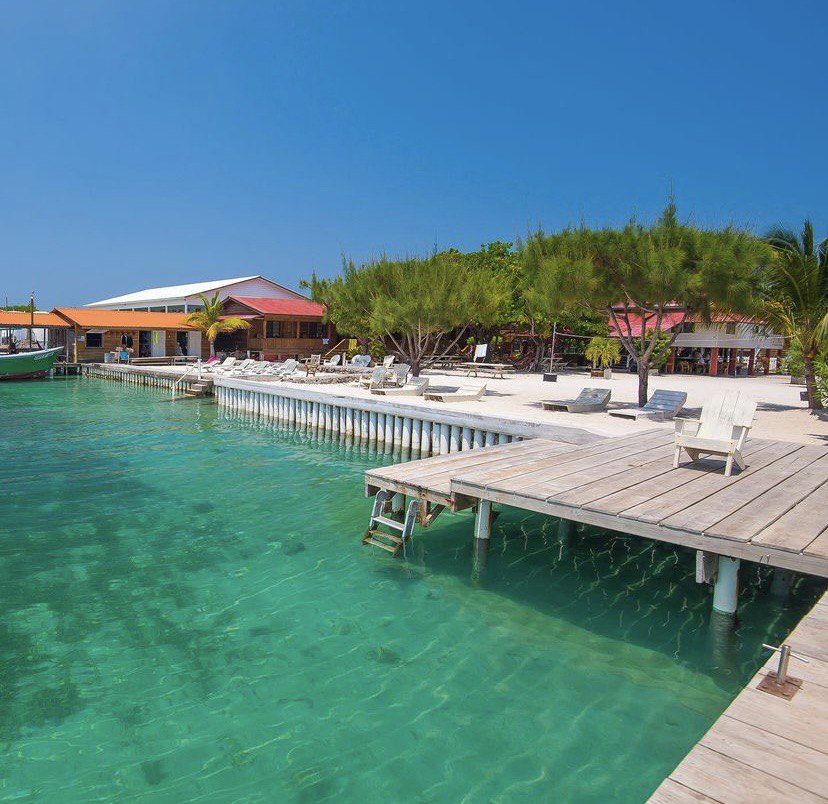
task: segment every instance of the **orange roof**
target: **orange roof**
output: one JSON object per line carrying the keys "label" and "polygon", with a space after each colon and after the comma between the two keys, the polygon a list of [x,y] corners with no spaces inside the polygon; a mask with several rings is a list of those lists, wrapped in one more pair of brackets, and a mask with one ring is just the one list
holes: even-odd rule
{"label": "orange roof", "polygon": [[[27,312],[0,310],[0,327],[6,327],[25,328],[31,325],[31,315]],[[67,327],[67,322],[59,316],[53,313],[35,312],[34,317],[34,325],[36,328],[49,327],[59,327],[63,328]]]}
{"label": "orange roof", "polygon": [[56,308],[52,311],[70,323],[82,328],[125,329],[154,329],[158,330],[183,329],[194,329],[186,321],[187,315],[183,313],[146,312],[114,310],[79,308]]}

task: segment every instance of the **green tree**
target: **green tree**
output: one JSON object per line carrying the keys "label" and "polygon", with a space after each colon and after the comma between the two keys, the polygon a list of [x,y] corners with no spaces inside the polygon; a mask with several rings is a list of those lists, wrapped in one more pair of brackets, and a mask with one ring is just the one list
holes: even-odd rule
{"label": "green tree", "polygon": [[600,367],[605,369],[609,367],[620,359],[621,351],[620,342],[614,338],[600,337],[596,336],[590,340],[585,351],[585,357],[592,362],[594,368]]}
{"label": "green tree", "polygon": [[310,288],[313,299],[326,305],[328,318],[336,323],[337,329],[352,336],[379,337],[390,341],[403,359],[411,365],[413,375],[418,376],[423,365],[455,348],[466,333],[470,322],[486,325],[496,320],[505,300],[506,286],[490,273],[451,254],[442,253],[426,258],[391,260],[385,257],[357,266],[351,261],[344,262],[342,274],[332,279],[320,279],[315,275],[303,285]]}
{"label": "green tree", "polygon": [[769,255],[767,247],[750,233],[735,228],[703,229],[679,222],[674,204],[670,202],[658,220],[648,227],[632,220],[622,229],[569,229],[551,236],[533,235],[533,248],[539,252],[537,287],[544,288],[554,308],[576,303],[607,316],[617,336],[638,367],[640,406],[647,402],[649,374],[664,347],[665,333],[670,347],[687,316],[711,321],[715,312],[751,313],[755,309],[758,271]]}
{"label": "green tree", "polygon": [[773,258],[768,265],[765,285],[767,296],[763,311],[768,323],[778,328],[801,347],[809,408],[814,411],[823,409],[822,395],[818,392],[815,365],[817,359],[828,347],[828,238],[816,245],[812,223],[806,219],[801,235],[781,227],[773,228],[765,237],[773,252]]}
{"label": "green tree", "polygon": [[204,295],[198,295],[203,304],[203,310],[196,311],[188,315],[186,321],[205,334],[209,341],[211,357],[215,355],[215,340],[220,333],[246,329],[250,326],[248,322],[236,317],[224,317],[223,304],[217,291],[210,300]]}

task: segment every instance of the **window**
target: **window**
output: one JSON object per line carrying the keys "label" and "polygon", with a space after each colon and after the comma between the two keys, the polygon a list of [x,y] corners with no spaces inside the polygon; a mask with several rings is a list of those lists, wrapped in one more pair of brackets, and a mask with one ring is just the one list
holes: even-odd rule
{"label": "window", "polygon": [[89,332],[86,336],[86,346],[89,348],[103,348],[103,333],[97,333]]}
{"label": "window", "polygon": [[732,323],[727,323],[725,328],[726,334],[732,335],[736,335],[736,323],[734,322]]}
{"label": "window", "polygon": [[323,322],[314,321],[312,322],[300,322],[300,338],[311,339],[320,339],[324,337],[325,329]]}
{"label": "window", "polygon": [[156,306],[154,307],[150,307],[149,310],[151,312],[166,312],[166,307],[164,306]]}
{"label": "window", "polygon": [[266,323],[266,338],[280,338],[285,337],[283,324],[286,322],[269,320]]}
{"label": "window", "polygon": [[167,305],[166,311],[170,313],[181,313],[185,312],[184,305]]}

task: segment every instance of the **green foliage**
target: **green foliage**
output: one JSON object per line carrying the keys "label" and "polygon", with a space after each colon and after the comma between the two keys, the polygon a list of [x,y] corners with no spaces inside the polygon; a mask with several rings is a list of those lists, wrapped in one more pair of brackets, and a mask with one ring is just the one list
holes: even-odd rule
{"label": "green foliage", "polygon": [[[674,204],[670,201],[659,219],[647,226],[632,220],[624,228],[595,230],[581,227],[546,236],[541,230],[530,237],[525,248],[525,266],[530,279],[527,297],[531,305],[547,316],[554,316],[576,304],[611,318],[625,348],[639,366],[639,403],[646,403],[648,371],[661,340],[664,314],[677,310],[709,321],[716,312],[752,313],[757,307],[756,291],[761,267],[770,258],[767,246],[748,232],[731,227],[707,230],[679,222]],[[643,316],[647,322],[640,335],[632,335],[632,316]],[[671,343],[678,329],[668,336]]]}
{"label": "green foliage", "polygon": [[320,279],[314,275],[307,284],[314,299],[327,305],[327,316],[335,322],[339,331],[353,335],[389,339],[416,374],[422,362],[455,345],[471,322],[493,327],[502,311],[508,291],[504,280],[483,266],[471,263],[453,251],[421,259],[391,260],[385,257],[357,266],[351,261],[344,262],[342,274],[334,279]]}
{"label": "green foliage", "polygon": [[604,337],[593,337],[588,344],[585,351],[585,357],[592,362],[593,367],[607,368],[620,360],[621,350],[620,342],[617,339]]}
{"label": "green foliage", "polygon": [[779,226],[767,233],[766,240],[774,252],[763,277],[766,298],[761,313],[770,324],[797,342],[802,352],[803,367],[809,398],[809,408],[822,409],[822,396],[817,392],[814,362],[828,346],[828,238],[816,243],[811,222],[806,220],[800,235]]}
{"label": "green foliage", "polygon": [[27,304],[21,305],[12,305],[0,306],[0,310],[8,311],[29,312],[31,311],[31,303]]}

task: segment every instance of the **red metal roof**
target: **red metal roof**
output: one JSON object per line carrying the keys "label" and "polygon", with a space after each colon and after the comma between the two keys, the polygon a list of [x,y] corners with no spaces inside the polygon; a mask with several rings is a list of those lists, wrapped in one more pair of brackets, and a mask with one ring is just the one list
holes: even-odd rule
{"label": "red metal roof", "polygon": [[[631,337],[639,337],[642,333],[642,327],[645,326],[648,331],[655,328],[656,317],[653,313],[646,316],[646,324],[643,323],[641,314],[632,313],[628,314],[630,333],[627,332],[627,324],[623,314],[617,314],[618,324],[620,328],[620,332]],[[663,314],[661,322],[661,331],[668,331],[683,321],[684,317],[684,312],[672,312]],[[614,323],[611,319],[609,322],[610,330],[610,335],[615,335],[619,334]]]}
{"label": "red metal roof", "polygon": [[324,305],[304,299],[287,299],[232,296],[227,297],[261,314],[291,315],[321,317],[327,311]]}

